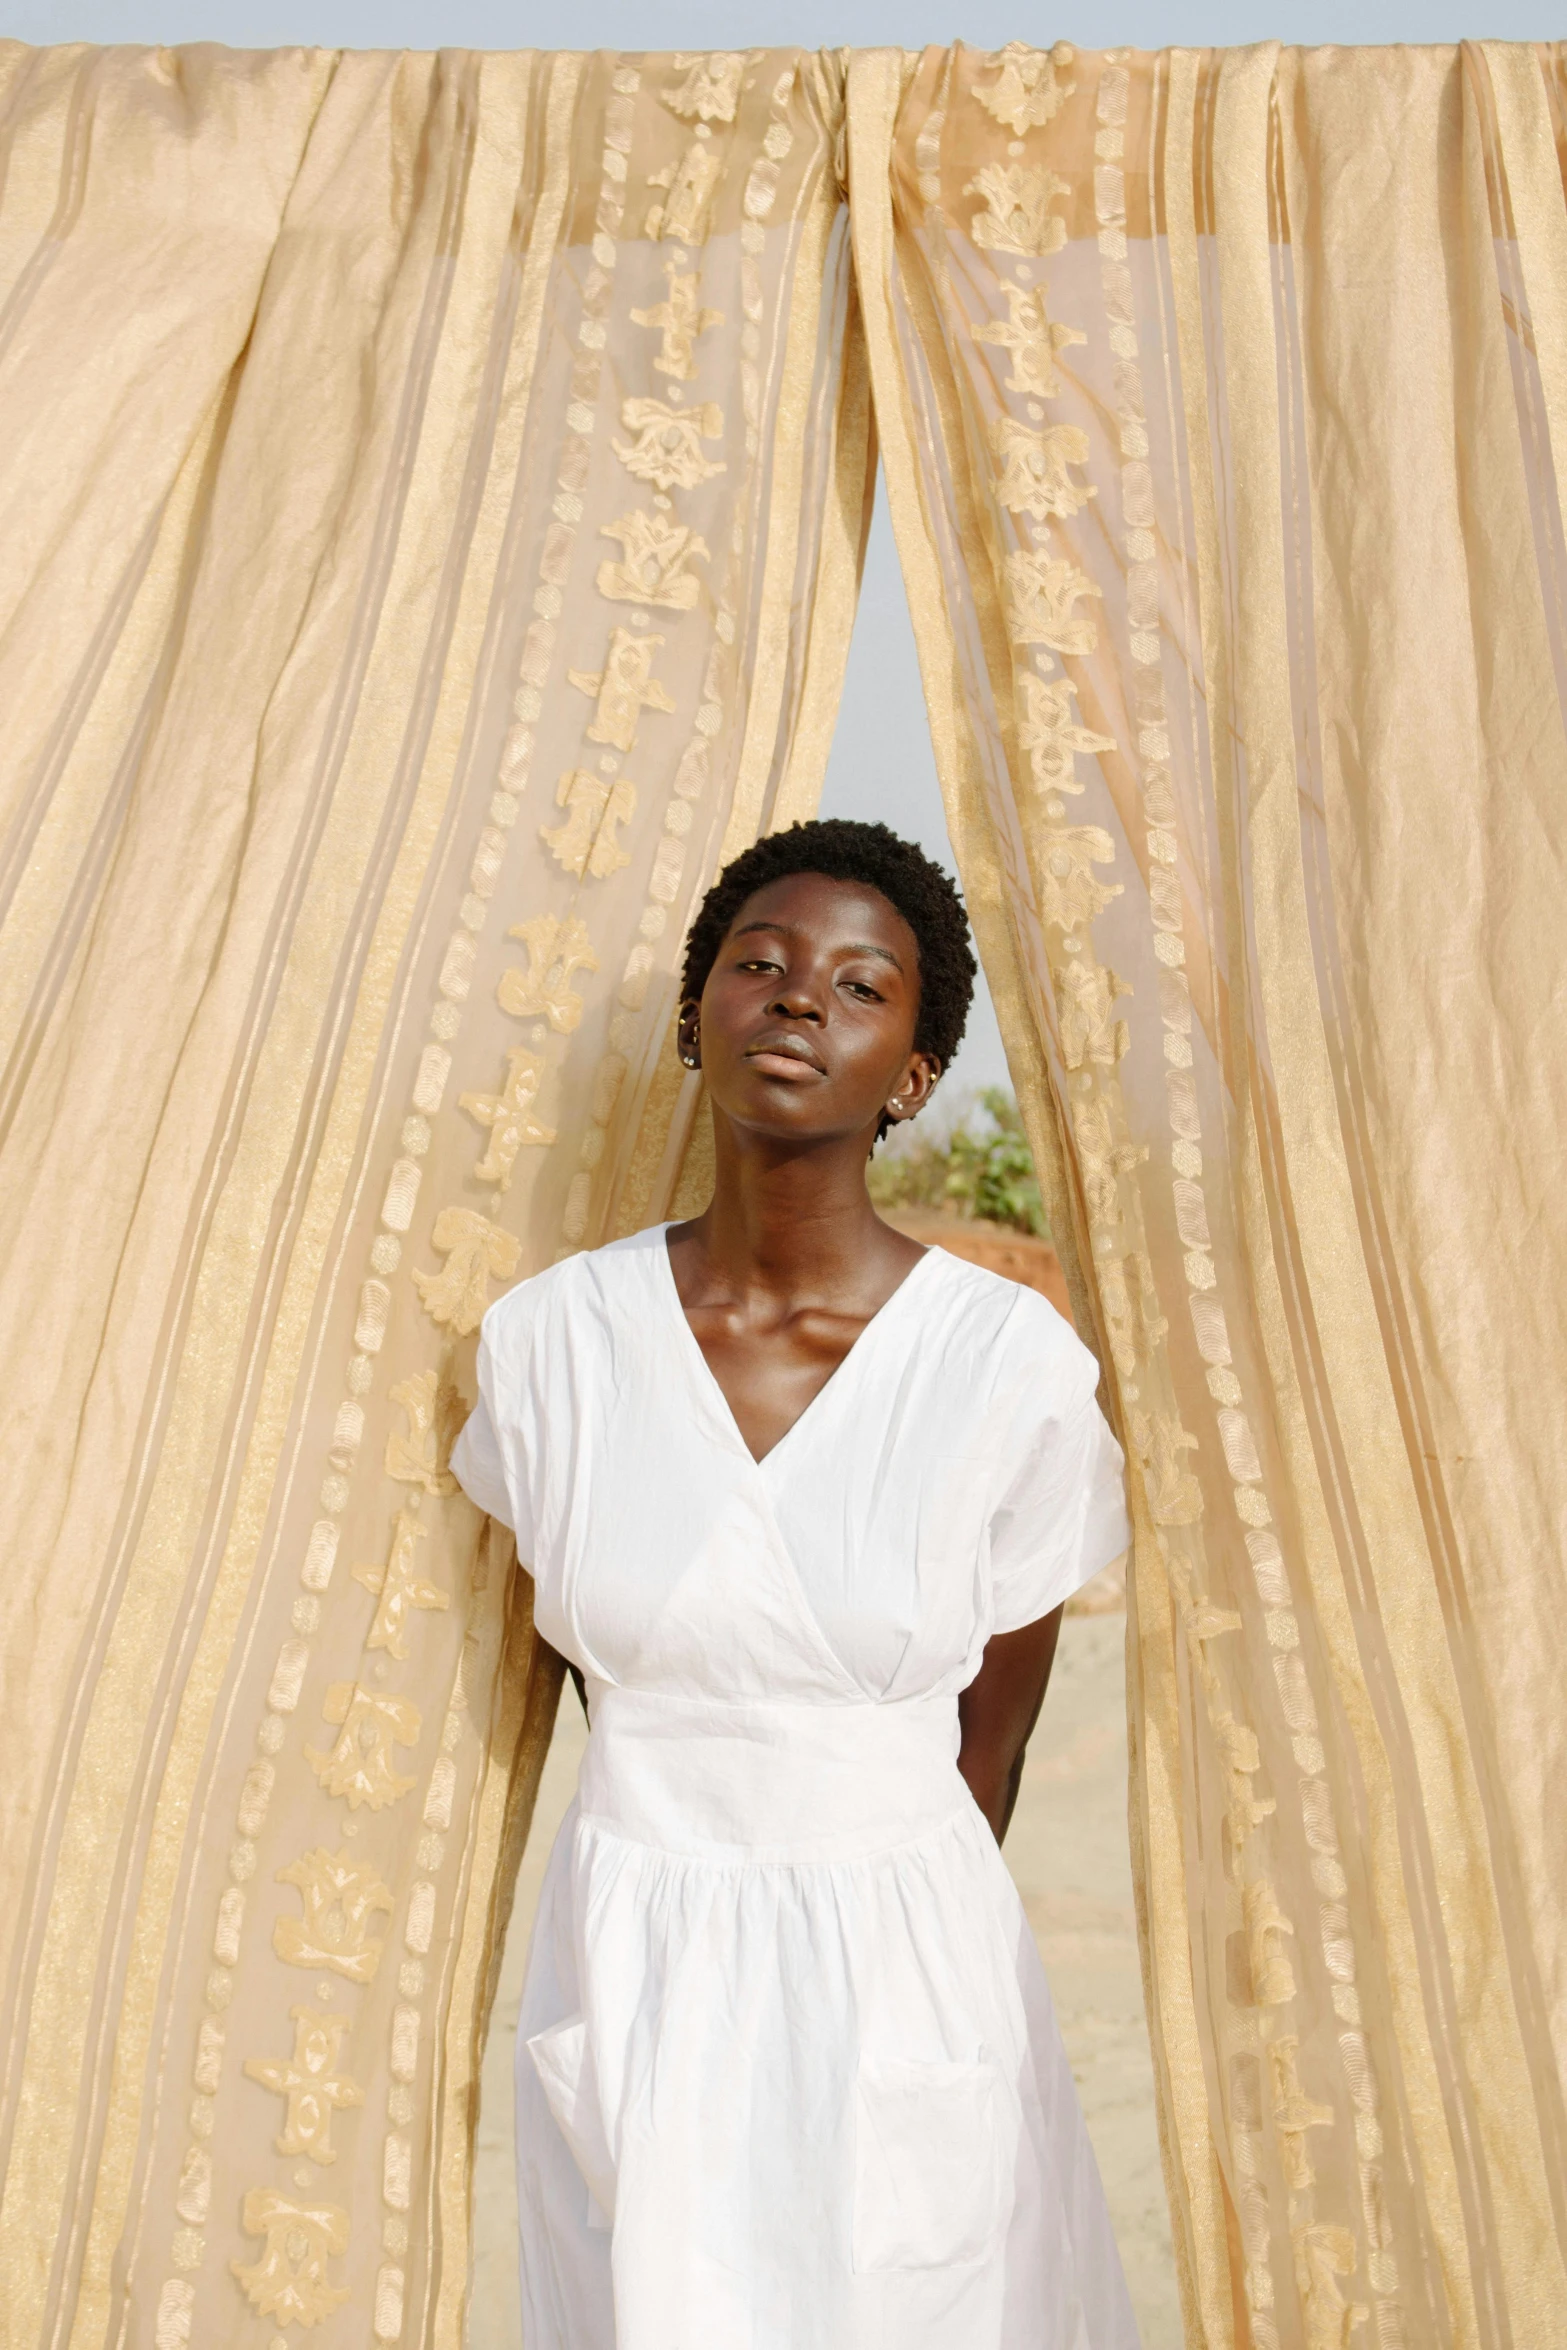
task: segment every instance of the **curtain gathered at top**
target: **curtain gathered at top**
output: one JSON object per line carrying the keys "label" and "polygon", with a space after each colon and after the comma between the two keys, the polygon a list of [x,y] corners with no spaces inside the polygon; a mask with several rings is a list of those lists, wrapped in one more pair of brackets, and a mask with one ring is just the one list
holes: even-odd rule
{"label": "curtain gathered at top", "polygon": [[703,1198],[707,1120],[670,1044],[681,940],[697,895],[736,848],[815,809],[852,621],[877,421],[953,842],[1076,1306],[1128,1448],[1137,1539],[1129,1633],[1133,1849],[1163,2144],[1189,2342],[1215,2350],[1549,2350],[1567,2302],[1567,1932],[1549,1790],[1564,1774],[1563,1105],[1556,1073],[1567,824],[1567,558],[1557,477],[1567,458],[1567,71],[1558,49],[600,55],[32,50],[0,44],[0,1341],[17,1409],[0,1642],[0,2304],[16,2350],[455,2347],[462,2335],[476,2066],[510,1890],[560,1686],[511,1549],[450,1478],[483,1307],[524,1274]]}
{"label": "curtain gathered at top", "polygon": [[680,946],[693,901],[727,855],[815,805],[850,630],[867,507],[870,414],[842,200],[843,64],[790,51],[686,58],[22,50],[0,49],[0,705],[6,712],[0,844],[0,1170],[8,1241],[0,1329],[17,1414],[0,1619],[1,2309],[10,2344],[207,2350],[272,2342],[456,2344],[466,2283],[469,2151],[486,1993],[560,1670],[536,1650],[511,1546],[454,1487],[446,1456],[471,1398],[478,1318],[511,1279],[668,1212],[697,1101],[670,1043]]}
{"label": "curtain gathered at top", "polygon": [[1567,2309],[1567,1932],[1553,1794],[1567,1766],[1567,1460],[1560,1441],[1567,1114],[1560,1077],[1567,798],[1567,576],[1560,483],[1567,463],[1567,52],[1523,47],[1290,51],[1268,44],[1233,52],[870,52],[851,63],[851,207],[882,449],[954,844],[1083,1329],[1095,1332],[1130,1464],[1137,1541],[1129,1640],[1133,1845],[1166,2168],[1189,2342],[1293,2350],[1550,2344]]}

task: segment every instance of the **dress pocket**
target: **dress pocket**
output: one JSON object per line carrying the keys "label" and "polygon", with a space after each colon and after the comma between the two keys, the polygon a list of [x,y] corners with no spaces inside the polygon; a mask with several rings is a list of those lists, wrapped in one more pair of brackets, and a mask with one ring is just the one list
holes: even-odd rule
{"label": "dress pocket", "polygon": [[885,2057],[862,2057],[856,2082],[854,2258],[855,2272],[935,2268],[981,2259],[993,2248],[1007,2214],[1001,2095],[995,2069],[987,2063],[923,2063]]}
{"label": "dress pocket", "polygon": [[589,2226],[609,2227],[615,2204],[615,2173],[604,2124],[595,2070],[584,2017],[578,2013],[528,2040],[526,2044],[549,2107],[590,2190]]}

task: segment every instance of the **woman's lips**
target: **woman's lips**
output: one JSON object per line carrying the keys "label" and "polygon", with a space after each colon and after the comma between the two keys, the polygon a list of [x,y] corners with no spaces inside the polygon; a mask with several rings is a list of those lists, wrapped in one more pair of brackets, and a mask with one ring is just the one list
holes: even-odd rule
{"label": "woman's lips", "polygon": [[794,1081],[822,1078],[826,1073],[817,1062],[798,1051],[780,1047],[753,1047],[746,1056],[761,1073]]}

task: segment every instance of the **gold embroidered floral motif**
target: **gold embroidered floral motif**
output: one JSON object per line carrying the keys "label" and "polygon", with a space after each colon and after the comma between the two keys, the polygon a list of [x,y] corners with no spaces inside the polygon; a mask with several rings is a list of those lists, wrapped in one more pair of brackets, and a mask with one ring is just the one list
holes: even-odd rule
{"label": "gold embroidered floral motif", "polygon": [[727,470],[725,462],[704,457],[700,441],[722,437],[723,417],[721,409],[711,401],[689,410],[677,409],[657,399],[639,396],[626,399],[621,410],[622,429],[635,440],[611,439],[611,448],[633,476],[667,492],[674,488],[689,490]]}
{"label": "gold embroidered floral motif", "polygon": [[409,1792],[417,1782],[393,1768],[394,1747],[415,1745],[422,1725],[421,1711],[406,1697],[366,1691],[351,1681],[329,1684],[321,1708],[327,1721],[342,1726],[335,1746],[325,1751],[306,1745],[304,1753],[328,1795],[345,1798],[355,1812],[363,1805],[379,1811]]}
{"label": "gold embroidered floral motif", "polygon": [[676,70],[684,72],[686,78],[677,91],[666,95],[665,102],[673,112],[688,119],[728,123],[734,120],[745,63],[745,53],[716,52],[693,57],[677,54],[674,59]]}
{"label": "gold embroidered floral motif", "polygon": [[397,1510],[388,1557],[383,1565],[364,1564],[353,1569],[353,1579],[379,1597],[379,1606],[365,1645],[371,1650],[384,1650],[399,1661],[407,1661],[409,1618],[414,1611],[446,1611],[451,1599],[447,1590],[418,1574],[414,1563],[417,1546],[427,1537],[428,1527],[413,1511]]}
{"label": "gold embroidered floral motif", "polygon": [[526,972],[514,966],[503,972],[496,995],[503,1010],[519,1018],[543,1017],[557,1033],[572,1033],[580,1023],[584,1004],[571,985],[577,970],[596,971],[598,967],[585,924],[578,918],[541,915],[510,929],[506,935],[524,942],[530,958]]}
{"label": "gold embroidered floral motif", "polygon": [[274,1925],[274,1950],[287,1963],[305,1968],[328,1969],[362,1985],[373,1980],[385,1943],[369,1931],[379,1913],[392,1911],[395,1897],[367,1863],[356,1863],[343,1852],[332,1854],[319,1847],[278,1872],[278,1881],[300,1889],[303,1917],[281,1916]]}
{"label": "gold embroidered floral motif", "polygon": [[1073,1116],[1079,1159],[1090,1220],[1095,1227],[1113,1223],[1117,1217],[1119,1180],[1147,1156],[1146,1147],[1113,1138],[1108,1103],[1099,1094],[1073,1096]]}
{"label": "gold embroidered floral motif", "polygon": [[1276,1810],[1275,1798],[1256,1796],[1251,1781],[1261,1768],[1259,1743],[1254,1729],[1237,1721],[1226,1709],[1210,1715],[1226,1778],[1226,1830],[1232,1866],[1238,1866],[1243,1848],[1253,1829]]}
{"label": "gold embroidered floral motif", "polygon": [[1358,2260],[1354,2234],[1345,2226],[1313,2224],[1292,2231],[1297,2283],[1306,2327],[1305,2350],[1347,2350],[1351,2333],[1370,2315],[1364,2304],[1346,2302],[1337,2280],[1353,2273]]}
{"label": "gold embroidered floral motif", "polygon": [[1087,341],[1083,331],[1049,320],[1041,293],[1007,282],[1001,288],[1009,306],[1008,321],[994,321],[973,330],[975,341],[1003,348],[1011,354],[1012,372],[1005,380],[1005,389],[1042,399],[1057,398],[1062,386],[1055,360],[1057,351]]}
{"label": "gold embroidered floral motif", "polygon": [[180,2217],[197,2226],[204,2225],[209,2215],[211,2199],[212,2167],[211,2156],[204,2148],[194,2144],[188,2147],[182,2162],[175,2202],[175,2208]]}
{"label": "gold embroidered floral motif", "polygon": [[363,2104],[364,2091],[349,2077],[337,2071],[342,2038],[352,2024],[349,2017],[322,2014],[302,2004],[289,2010],[297,2031],[291,2060],[248,2058],[242,2067],[247,2076],[286,2099],[285,2126],[275,2142],[278,2152],[286,2156],[303,2155],[322,2167],[336,2162],[338,2152],[331,2144],[332,2116],[338,2108]]}
{"label": "gold embroidered floral motif", "polygon": [[693,140],[679,162],[648,176],[648,188],[668,191],[664,202],[652,204],[645,218],[644,233],[648,239],[699,245],[704,238],[707,210],[722,170],[722,162],[709,141]]}
{"label": "gold embroidered floral motif", "polygon": [[1093,485],[1080,485],[1072,480],[1067,468],[1086,464],[1090,453],[1087,433],[1075,425],[1053,424],[1035,432],[1007,415],[993,421],[992,450],[1001,468],[996,484],[997,501],[1009,512],[1027,514],[1036,520],[1074,515],[1097,493]]}
{"label": "gold embroidered floral motif", "polygon": [[571,685],[598,698],[595,716],[587,729],[588,738],[627,753],[634,748],[640,714],[644,707],[668,714],[677,707],[662,684],[650,676],[653,658],[666,640],[659,634],[641,634],[617,626],[611,634],[602,671],[593,673],[572,669],[566,672]]}
{"label": "gold embroidered floral motif", "polygon": [[636,785],[624,776],[611,783],[586,770],[567,771],[560,777],[555,795],[557,805],[568,811],[564,824],[541,828],[541,836],[564,869],[578,877],[605,878],[631,861],[617,839],[617,828],[634,816],[637,800]]}
{"label": "gold embroidered floral motif", "polygon": [[1048,209],[1053,202],[1070,193],[1069,184],[1047,169],[991,163],[983,168],[962,192],[981,196],[987,209],[975,216],[970,231],[973,243],[982,249],[1032,257],[1047,257],[1061,250],[1067,238],[1066,222]]}
{"label": "gold embroidered floral motif", "polygon": [[1134,1446],[1144,1463],[1150,1513],[1157,1524],[1168,1526],[1194,1524],[1203,1514],[1203,1497],[1199,1481],[1183,1466],[1183,1454],[1197,1448],[1198,1439],[1183,1428],[1176,1414],[1161,1412],[1149,1415],[1134,1411],[1129,1422]]}
{"label": "gold embroidered floral motif", "polygon": [[646,603],[682,611],[694,608],[701,594],[700,582],[686,567],[695,559],[709,560],[710,550],[700,536],[685,526],[667,522],[660,516],[638,507],[602,529],[600,534],[618,540],[624,549],[621,561],[605,559],[595,576],[599,593],[612,600]]}
{"label": "gold embroidered floral motif", "polygon": [[1099,883],[1092,875],[1091,866],[1112,862],[1115,848],[1108,831],[1096,826],[1060,826],[1047,831],[1040,842],[1042,910],[1044,921],[1071,933],[1091,922],[1121,891],[1122,885]]}
{"label": "gold embroidered floral motif", "polygon": [[458,1104],[490,1129],[489,1146],[474,1170],[477,1181],[495,1184],[503,1193],[509,1190],[516,1157],[523,1146],[549,1146],[556,1138],[556,1130],[542,1125],[530,1113],[545,1071],[543,1061],[519,1045],[507,1051],[507,1079],[500,1093],[463,1092]]}
{"label": "gold embroidered floral motif", "polygon": [[1243,1887],[1243,1909],[1249,1949],[1254,2000],[1261,2005],[1284,2005],[1295,1997],[1295,1980],[1283,1938],[1293,1935],[1294,1927],[1282,1910],[1271,1882],[1258,1878]]}
{"label": "gold embroidered floral motif", "polygon": [[[407,1433],[389,1432],[384,1463],[387,1474],[398,1481],[417,1484],[434,1497],[443,1497],[457,1491],[457,1481],[448,1468],[450,1452],[467,1414],[460,1392],[434,1368],[410,1375],[390,1388],[388,1399],[406,1413]],[[361,1582],[369,1570],[360,1570]]]}
{"label": "gold embroidered floral motif", "polygon": [[315,2326],[349,2298],[348,2288],[333,2286],[326,2273],[327,2258],[344,2253],[349,2237],[349,2213],[335,2206],[303,2204],[270,2188],[249,2190],[241,2207],[244,2233],[265,2238],[264,2251],[253,2265],[236,2260],[229,2264],[256,2311],[285,2325]]}
{"label": "gold embroidered floral motif", "polygon": [[450,1206],[437,1216],[432,1235],[435,1248],[449,1259],[440,1274],[428,1274],[415,1269],[413,1278],[424,1306],[436,1321],[464,1335],[477,1328],[488,1303],[490,1278],[509,1280],[515,1271],[520,1254],[520,1240],[476,1211]]}
{"label": "gold embroidered floral motif", "polygon": [[[1150,1358],[1168,1335],[1169,1324],[1162,1312],[1151,1259],[1146,1250],[1139,1250],[1127,1262],[1136,1275],[1134,1292],[1141,1329],[1141,1346],[1145,1359]],[[1148,1146],[1128,1143],[1124,1147],[1130,1154],[1134,1164],[1148,1158]]]}
{"label": "gold embroidered floral motif", "polygon": [[1128,1048],[1128,1033],[1125,1022],[1111,1019],[1112,1002],[1131,990],[1112,970],[1081,956],[1065,959],[1054,969],[1060,997],[1060,1026],[1062,1053],[1068,1068],[1075,1070],[1090,1062],[1109,1069],[1121,1059]]}
{"label": "gold embroidered floral motif", "polygon": [[1099,1289],[1111,1356],[1123,1378],[1130,1378],[1137,1367],[1137,1333],[1135,1312],[1123,1262],[1113,1257],[1106,1257],[1101,1261]]}
{"label": "gold embroidered floral motif", "polygon": [[1077,794],[1085,787],[1076,780],[1074,761],[1077,754],[1092,755],[1115,748],[1114,739],[1097,733],[1078,723],[1071,707],[1077,689],[1067,679],[1045,680],[1023,671],[1018,678],[1020,703],[1019,744],[1030,760],[1034,780],[1042,789]]}
{"label": "gold embroidered floral motif", "polygon": [[694,341],[724,320],[724,312],[701,307],[697,272],[682,273],[673,259],[664,264],[668,293],[663,303],[644,309],[631,309],[630,316],[634,324],[662,333],[660,348],[652,363],[655,370],[681,381],[693,380],[697,372]]}
{"label": "gold embroidered floral motif", "polygon": [[1189,1601],[1190,1611],[1185,1622],[1189,1638],[1200,1646],[1205,1669],[1212,1670],[1207,1664],[1207,1643],[1239,1630],[1242,1625],[1242,1618],[1238,1611],[1219,1607],[1205,1597],[1195,1596]]}
{"label": "gold embroidered floral motif", "polygon": [[[1167,1325],[1158,1311],[1151,1264],[1143,1251],[1122,1257],[1107,1256],[1101,1260],[1101,1291],[1113,1359],[1124,1377],[1131,1377],[1140,1358],[1147,1361],[1151,1349],[1167,1331]],[[1139,1156],[1147,1155],[1135,1146],[1122,1146]]]}
{"label": "gold embroidered floral motif", "polygon": [[1295,2192],[1303,2192],[1315,2182],[1315,2172],[1309,2155],[1306,2132],[1333,2124],[1334,2110],[1307,2097],[1298,2074],[1299,2037],[1281,2036],[1266,2045],[1273,2096],[1273,2114],[1278,2131],[1282,2164],[1288,2186]]}
{"label": "gold embroidered floral motif", "polygon": [[1073,608],[1084,596],[1098,598],[1103,591],[1068,558],[1015,549],[1006,559],[1005,582],[1008,632],[1014,644],[1038,644],[1076,656],[1092,652],[1098,640],[1097,625],[1091,614],[1077,614]]}
{"label": "gold embroidered floral motif", "polygon": [[1077,85],[1059,78],[1074,61],[1075,50],[1065,42],[1057,42],[1048,53],[1019,42],[1009,43],[990,61],[998,68],[995,81],[985,86],[975,85],[974,95],[999,123],[1021,136],[1028,130],[1048,124]]}

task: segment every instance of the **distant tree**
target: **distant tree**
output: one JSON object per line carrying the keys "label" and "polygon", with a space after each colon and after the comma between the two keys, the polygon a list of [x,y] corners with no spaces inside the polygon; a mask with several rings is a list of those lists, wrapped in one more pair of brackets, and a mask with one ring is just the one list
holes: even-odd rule
{"label": "distant tree", "polygon": [[879,1207],[929,1207],[981,1219],[1041,1236],[1049,1233],[1029,1148],[1015,1100],[1003,1087],[984,1088],[974,1108],[944,1135],[905,1129],[873,1159],[869,1172],[870,1195]]}

